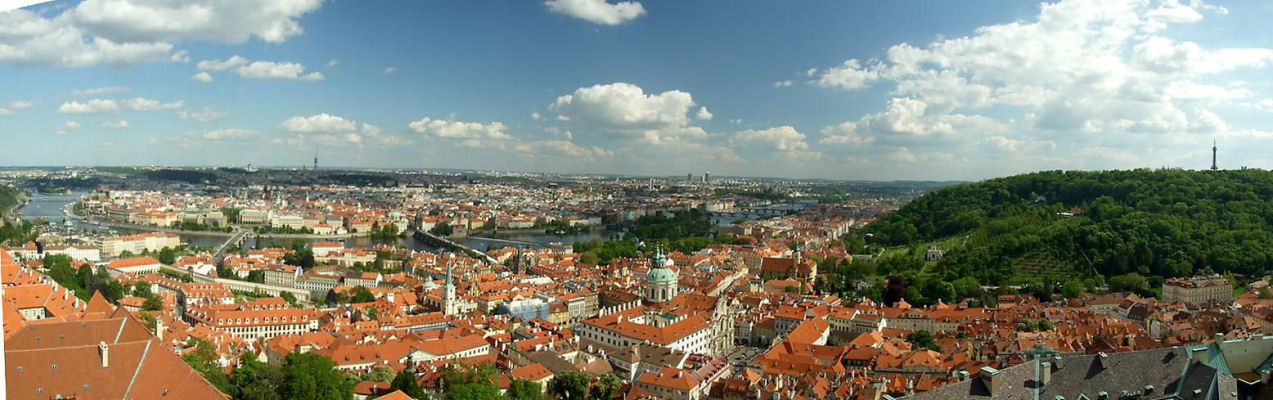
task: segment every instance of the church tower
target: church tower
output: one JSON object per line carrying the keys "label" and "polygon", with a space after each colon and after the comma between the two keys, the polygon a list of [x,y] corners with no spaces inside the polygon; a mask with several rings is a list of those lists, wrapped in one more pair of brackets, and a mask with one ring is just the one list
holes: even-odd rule
{"label": "church tower", "polygon": [[448,262],[447,267],[447,272],[444,289],[443,308],[444,315],[452,315],[457,313],[456,294],[456,289],[453,283],[453,262]]}
{"label": "church tower", "polygon": [[679,274],[667,267],[667,261],[661,250],[657,250],[649,271],[647,275],[646,287],[644,291],[644,295],[645,299],[651,302],[660,303],[666,302],[677,296],[678,288]]}

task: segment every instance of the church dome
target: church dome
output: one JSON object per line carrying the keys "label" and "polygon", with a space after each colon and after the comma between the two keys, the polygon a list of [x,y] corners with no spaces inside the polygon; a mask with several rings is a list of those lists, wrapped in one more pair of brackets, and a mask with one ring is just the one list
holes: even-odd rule
{"label": "church dome", "polygon": [[678,273],[668,268],[660,266],[652,269],[647,274],[647,282],[653,283],[678,282]]}

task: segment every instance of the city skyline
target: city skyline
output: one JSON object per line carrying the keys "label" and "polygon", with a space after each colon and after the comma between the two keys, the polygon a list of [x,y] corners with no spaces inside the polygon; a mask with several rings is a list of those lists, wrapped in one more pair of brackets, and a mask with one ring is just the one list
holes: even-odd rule
{"label": "city skyline", "polygon": [[[376,5],[308,0],[278,2],[263,11],[253,2],[205,1],[173,6],[137,1],[52,2],[0,15],[0,73],[9,88],[0,98],[0,122],[11,145],[0,151],[10,165],[308,166],[317,146],[321,164],[366,168],[455,169],[675,177],[709,170],[719,176],[894,180],[970,180],[1036,170],[1159,167],[1207,169],[1206,141],[1218,140],[1223,167],[1272,168],[1273,162],[1259,146],[1273,134],[1264,124],[1273,113],[1273,81],[1266,76],[1273,57],[1273,36],[1260,26],[1273,4],[1240,1],[998,2],[974,8],[951,4],[846,4],[819,1],[800,8],[752,1],[724,9],[699,3],[562,1],[505,3],[498,10],[466,3]],[[155,23],[157,17],[187,22],[179,25]]]}

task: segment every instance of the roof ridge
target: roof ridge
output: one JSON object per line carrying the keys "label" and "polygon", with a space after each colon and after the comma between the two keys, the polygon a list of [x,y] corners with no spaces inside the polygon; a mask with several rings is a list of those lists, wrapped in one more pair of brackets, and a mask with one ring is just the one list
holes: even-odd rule
{"label": "roof ridge", "polygon": [[113,341],[113,344],[118,344],[125,326],[126,318],[121,318],[120,321],[120,325],[118,330],[116,336]]}
{"label": "roof ridge", "polygon": [[146,360],[150,346],[155,341],[151,340],[148,340],[141,356],[138,361],[137,366],[124,394],[121,398],[128,399],[129,395]]}
{"label": "roof ridge", "polygon": [[[58,350],[64,349],[91,348],[96,348],[98,344],[85,344],[81,345],[71,345],[55,347],[45,347],[35,348],[4,350],[5,353],[32,352],[33,351]],[[143,342],[143,340],[114,343],[110,345],[131,345]]]}

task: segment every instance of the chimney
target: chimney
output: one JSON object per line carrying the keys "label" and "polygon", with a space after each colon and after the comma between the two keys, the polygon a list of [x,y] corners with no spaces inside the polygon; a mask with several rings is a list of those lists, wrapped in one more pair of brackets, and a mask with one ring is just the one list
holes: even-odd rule
{"label": "chimney", "polygon": [[107,345],[104,341],[99,341],[98,347],[101,365],[101,368],[109,368],[109,349]]}
{"label": "chimney", "polygon": [[1063,365],[1063,359],[1060,355],[1056,355],[1054,356],[1053,357],[1052,363],[1053,369],[1054,371],[1062,369]]}
{"label": "chimney", "polygon": [[1040,377],[1040,382],[1042,385],[1046,385],[1050,382],[1051,378],[1052,370],[1052,364],[1048,362],[1043,362],[1039,365]]}
{"label": "chimney", "polygon": [[988,366],[983,366],[980,370],[980,378],[987,389],[988,393],[992,396],[996,395],[999,390],[999,386],[1001,378],[999,370]]}
{"label": "chimney", "polygon": [[1107,369],[1112,367],[1112,363],[1107,353],[1102,352],[1098,352],[1097,360],[1101,369]]}

